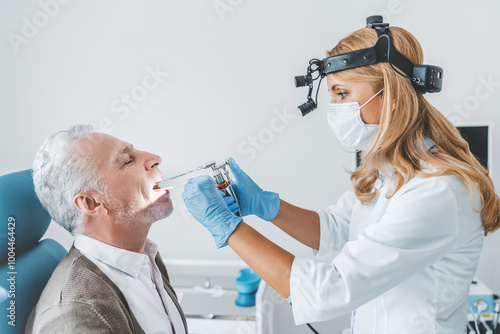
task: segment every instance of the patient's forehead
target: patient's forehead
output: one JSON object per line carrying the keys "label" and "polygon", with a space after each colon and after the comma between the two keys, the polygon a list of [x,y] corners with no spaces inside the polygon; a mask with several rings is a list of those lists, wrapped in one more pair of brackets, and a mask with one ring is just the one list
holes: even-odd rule
{"label": "patient's forehead", "polygon": [[94,159],[98,164],[102,164],[112,160],[115,155],[119,152],[122,147],[127,145],[127,143],[113,136],[101,133],[95,132],[84,136],[75,143],[72,148],[72,153],[76,154],[82,157],[88,157]]}

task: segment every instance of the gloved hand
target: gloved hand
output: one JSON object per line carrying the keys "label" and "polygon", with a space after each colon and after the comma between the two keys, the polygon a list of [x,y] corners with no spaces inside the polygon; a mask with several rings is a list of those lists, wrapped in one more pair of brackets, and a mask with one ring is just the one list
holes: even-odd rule
{"label": "gloved hand", "polygon": [[269,221],[273,220],[278,214],[280,206],[280,199],[278,194],[272,192],[264,191],[240,168],[232,157],[229,157],[229,166],[235,178],[235,181],[232,186],[236,194],[241,211],[243,216],[253,214],[264,220]]}
{"label": "gloved hand", "polygon": [[218,249],[227,245],[227,240],[237,227],[243,218],[237,216],[231,211],[223,197],[219,191],[213,178],[208,175],[201,175],[190,179],[185,186],[182,197],[189,212],[203,225],[207,228],[214,238]]}
{"label": "gloved hand", "polygon": [[230,195],[227,195],[225,190],[220,190],[220,192],[229,208],[235,215],[239,213],[239,206],[235,199],[235,198]]}

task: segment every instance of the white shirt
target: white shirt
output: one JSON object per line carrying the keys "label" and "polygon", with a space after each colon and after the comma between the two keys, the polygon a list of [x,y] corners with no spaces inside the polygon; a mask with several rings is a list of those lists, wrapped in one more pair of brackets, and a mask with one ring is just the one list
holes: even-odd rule
{"label": "white shirt", "polygon": [[[380,189],[377,197],[369,206],[362,205],[351,191],[343,194],[337,204],[319,212],[320,220],[320,246],[315,258],[295,258],[292,266],[290,287],[293,312],[296,324],[327,320],[352,311],[352,332],[357,334],[382,333],[386,334],[423,333],[427,334],[464,333],[466,325],[468,290],[476,270],[484,239],[484,233],[479,212],[473,209],[473,200],[462,181],[452,175],[426,178],[415,177],[397,191],[390,199],[385,198],[390,186],[390,180],[382,176],[377,185]],[[474,196],[474,209],[480,209],[480,200],[477,191]],[[331,253],[340,251],[338,255]]]}
{"label": "white shirt", "polygon": [[82,234],[75,234],[74,246],[84,255],[100,268],[122,292],[129,305],[132,312],[145,333],[151,334],[156,333],[164,333],[171,334],[173,325],[176,334],[185,334],[185,328],[179,311],[164,288],[161,274],[155,262],[155,257],[158,251],[157,245],[148,239],[145,248],[145,254],[136,253],[109,245]]}

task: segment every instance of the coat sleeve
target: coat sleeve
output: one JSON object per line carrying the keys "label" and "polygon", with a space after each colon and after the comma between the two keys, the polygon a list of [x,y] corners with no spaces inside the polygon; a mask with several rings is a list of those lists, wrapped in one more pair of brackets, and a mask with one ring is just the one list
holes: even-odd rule
{"label": "coat sleeve", "polygon": [[336,204],[332,205],[324,210],[317,211],[320,219],[320,241],[319,250],[315,253],[318,257],[329,253],[341,250],[349,238],[349,229],[352,210],[356,202],[356,198],[353,192],[349,191],[342,195]]}
{"label": "coat sleeve", "polygon": [[458,231],[458,210],[456,196],[447,182],[433,178],[410,185],[403,186],[391,200],[386,212],[380,221],[367,227],[360,235],[358,239],[346,243],[342,251],[330,262],[321,262],[313,258],[295,258],[292,266],[290,285],[292,308],[296,324],[328,320],[349,312],[387,291],[419,271],[440,260],[455,248]]}

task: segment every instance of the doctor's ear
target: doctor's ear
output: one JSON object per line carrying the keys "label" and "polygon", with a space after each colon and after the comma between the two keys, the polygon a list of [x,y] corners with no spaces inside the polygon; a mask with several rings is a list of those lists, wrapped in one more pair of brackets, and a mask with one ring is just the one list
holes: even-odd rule
{"label": "doctor's ear", "polygon": [[391,109],[393,112],[396,108],[396,99],[392,99]]}
{"label": "doctor's ear", "polygon": [[85,215],[92,216],[103,216],[107,214],[107,210],[104,206],[101,198],[98,193],[94,192],[86,192],[84,193],[79,193],[75,195],[74,199],[74,203],[78,210]]}

